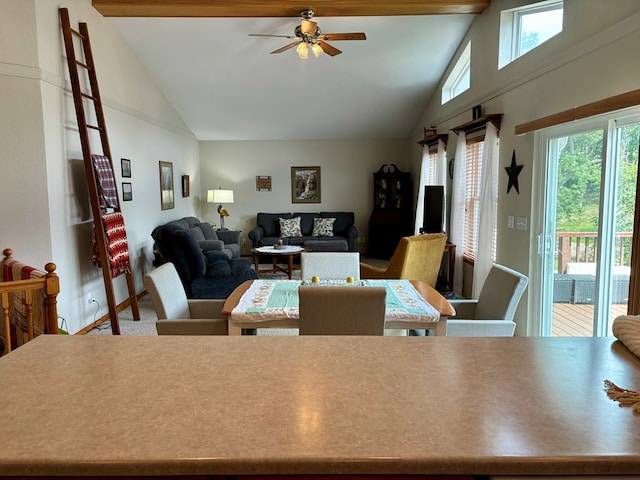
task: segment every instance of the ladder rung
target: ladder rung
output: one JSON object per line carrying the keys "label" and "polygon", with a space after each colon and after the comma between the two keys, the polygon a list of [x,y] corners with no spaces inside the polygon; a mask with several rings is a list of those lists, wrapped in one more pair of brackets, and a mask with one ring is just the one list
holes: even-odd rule
{"label": "ladder rung", "polygon": [[95,130],[102,131],[103,129],[103,128],[98,126],[87,124],[87,128],[93,129]]}
{"label": "ladder rung", "polygon": [[74,34],[81,38],[82,40],[86,40],[86,38],[83,34],[76,30],[72,28],[70,28],[70,31]]}
{"label": "ladder rung", "polygon": [[98,101],[99,100],[95,97],[86,93],[82,92],[81,91],[81,95],[86,98],[94,101]]}
{"label": "ladder rung", "polygon": [[87,70],[91,70],[91,67],[86,64],[81,62],[77,60],[75,60],[76,65],[80,66],[86,69]]}

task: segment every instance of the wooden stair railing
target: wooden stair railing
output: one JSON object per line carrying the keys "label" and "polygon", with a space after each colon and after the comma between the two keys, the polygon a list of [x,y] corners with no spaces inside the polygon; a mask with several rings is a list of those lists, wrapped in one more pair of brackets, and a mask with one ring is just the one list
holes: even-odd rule
{"label": "wooden stair railing", "polygon": [[[5,353],[9,353],[16,345],[12,345],[11,334],[11,310],[15,315],[16,301],[24,310],[24,315],[27,326],[27,339],[31,340],[35,337],[34,328],[34,317],[40,311],[33,302],[39,300],[39,296],[33,292],[41,291],[43,299],[42,311],[43,331],[48,334],[58,334],[57,317],[57,296],[59,292],[59,279],[55,272],[56,267],[55,263],[46,263],[45,268],[46,273],[29,267],[32,278],[21,280],[0,281],[0,295],[2,310],[2,318],[4,341],[4,345],[0,347]],[[6,270],[11,269],[17,264],[20,268],[27,266],[19,262],[15,262],[12,256],[14,252],[8,248],[3,251],[4,257],[2,262],[3,278]],[[4,354],[0,350],[0,355]]]}

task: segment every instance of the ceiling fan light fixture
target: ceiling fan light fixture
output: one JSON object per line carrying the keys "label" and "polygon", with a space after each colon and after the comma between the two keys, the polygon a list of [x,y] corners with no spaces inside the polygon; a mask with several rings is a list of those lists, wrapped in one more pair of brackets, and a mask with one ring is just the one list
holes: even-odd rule
{"label": "ceiling fan light fixture", "polygon": [[320,45],[316,43],[314,43],[313,45],[312,43],[311,49],[313,53],[315,56],[316,57],[320,56],[324,51]]}
{"label": "ceiling fan light fixture", "polygon": [[318,29],[317,27],[317,23],[312,21],[306,20],[302,20],[301,22],[300,29],[301,33],[308,36],[314,36],[316,33]]}
{"label": "ceiling fan light fixture", "polygon": [[308,58],[308,48],[306,43],[305,42],[301,42],[296,49],[296,53],[297,53],[299,57],[304,59]]}
{"label": "ceiling fan light fixture", "polygon": [[302,19],[299,25],[294,28],[294,35],[254,34],[250,34],[251,36],[274,37],[288,38],[294,41],[286,45],[271,52],[273,54],[278,54],[295,47],[297,55],[303,59],[308,59],[310,49],[316,58],[324,53],[332,57],[342,53],[342,51],[336,48],[326,41],[349,40],[366,40],[366,35],[361,32],[339,33],[322,33],[316,22],[312,21],[314,14],[313,9],[305,9],[300,12]]}

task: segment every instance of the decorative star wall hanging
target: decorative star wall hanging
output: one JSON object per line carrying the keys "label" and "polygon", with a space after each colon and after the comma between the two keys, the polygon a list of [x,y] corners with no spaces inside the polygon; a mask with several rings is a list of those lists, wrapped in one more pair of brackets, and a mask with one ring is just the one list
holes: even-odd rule
{"label": "decorative star wall hanging", "polygon": [[518,176],[523,169],[524,165],[516,165],[515,148],[512,155],[511,165],[505,168],[506,171],[509,177],[507,191],[507,195],[513,186],[518,194],[519,194]]}

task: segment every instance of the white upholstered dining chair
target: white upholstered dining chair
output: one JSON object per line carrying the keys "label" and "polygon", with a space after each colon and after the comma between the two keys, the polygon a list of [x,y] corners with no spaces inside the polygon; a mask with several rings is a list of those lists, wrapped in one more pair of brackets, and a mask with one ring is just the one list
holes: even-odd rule
{"label": "white upholstered dining chair", "polygon": [[301,279],[304,281],[310,281],[314,275],[322,279],[345,279],[350,276],[355,280],[360,280],[360,256],[359,252],[303,252],[301,255]]}
{"label": "white upholstered dining chair", "polygon": [[518,304],[528,283],[528,278],[521,273],[498,264],[494,264],[488,275],[477,300],[449,300],[449,303],[456,309],[456,315],[447,319],[447,336],[465,336],[469,337],[488,336],[514,336],[516,325],[513,319]]}
{"label": "white upholstered dining chair", "polygon": [[221,313],[225,299],[188,299],[176,269],[172,263],[166,263],[146,274],[143,278],[144,284],[151,298],[157,317],[156,328],[159,335],[228,335],[228,321],[226,316]]}
{"label": "white upholstered dining chair", "polygon": [[386,294],[386,287],[344,286],[307,285],[299,287],[299,335],[384,335]]}

